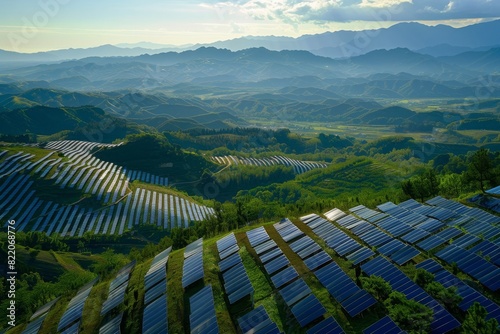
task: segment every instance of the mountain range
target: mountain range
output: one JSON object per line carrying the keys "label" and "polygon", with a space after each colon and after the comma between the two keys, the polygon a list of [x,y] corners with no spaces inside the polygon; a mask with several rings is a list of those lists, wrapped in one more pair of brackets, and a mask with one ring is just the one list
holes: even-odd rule
{"label": "mountain range", "polygon": [[500,30],[500,20],[495,20],[457,28],[445,25],[429,26],[418,23],[400,23],[387,28],[357,31],[340,31],[309,35],[304,35],[296,38],[275,36],[247,36],[234,39],[205,44],[186,45],[178,46],[145,42],[135,43],[124,43],[116,45],[105,45],[89,48],[78,48],[25,54],[10,51],[0,50],[0,65],[5,62],[16,63],[20,66],[24,63],[40,63],[79,59],[90,57],[123,57],[138,56],[144,54],[155,54],[173,51],[195,50],[204,47],[223,48],[234,51],[263,47],[273,51],[290,50],[303,50],[308,51],[316,55],[334,58],[347,58],[367,53],[371,51],[380,49],[407,48],[417,52],[434,56],[450,56],[469,51],[484,51],[495,46],[500,46],[500,36],[490,32]]}

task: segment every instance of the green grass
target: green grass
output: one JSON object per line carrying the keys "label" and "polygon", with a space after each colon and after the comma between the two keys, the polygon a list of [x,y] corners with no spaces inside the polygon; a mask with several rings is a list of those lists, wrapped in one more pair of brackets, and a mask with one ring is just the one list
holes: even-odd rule
{"label": "green grass", "polygon": [[[152,259],[150,259],[140,264],[136,265],[131,274],[128,287],[123,306],[124,310],[124,316],[123,323],[125,327],[124,333],[140,333],[142,330],[142,323],[144,307],[144,297],[145,293],[144,284],[144,278],[151,265]],[[161,298],[166,298],[166,296],[162,296]]]}
{"label": "green grass", "polygon": [[184,249],[172,251],[169,257],[167,272],[167,300],[169,333],[185,333],[184,325],[185,321],[184,306],[184,301],[182,283],[183,255]]}
{"label": "green grass", "polygon": [[59,263],[52,252],[46,251],[40,251],[35,258],[32,258],[29,253],[31,249],[17,247],[16,252],[17,261],[31,271],[38,272],[45,281],[54,281],[62,274],[66,271],[64,267]]}
{"label": "green grass", "polygon": [[80,326],[81,330],[80,332],[89,334],[94,333],[98,333],[101,323],[101,318],[100,314],[102,305],[108,296],[108,292],[110,281],[102,281],[95,284],[90,293],[86,301],[84,306],[83,311],[82,321]]}

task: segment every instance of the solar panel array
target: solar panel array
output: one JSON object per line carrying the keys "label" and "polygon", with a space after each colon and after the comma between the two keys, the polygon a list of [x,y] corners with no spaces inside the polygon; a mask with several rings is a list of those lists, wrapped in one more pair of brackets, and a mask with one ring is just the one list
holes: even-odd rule
{"label": "solar panel array", "polygon": [[293,167],[295,173],[299,174],[317,168],[324,168],[328,166],[326,163],[322,162],[306,161],[302,161],[293,159],[283,156],[275,156],[263,158],[248,158],[229,155],[231,156],[213,156],[212,160],[218,163],[226,165],[245,165],[262,166],[283,165],[289,167]]}
{"label": "solar panel array", "polygon": [[403,293],[408,299],[416,301],[427,306],[433,310],[434,316],[433,320],[431,324],[431,329],[433,333],[446,333],[460,326],[460,322],[457,320],[445,309],[426,292],[409,278],[405,274],[383,257],[379,256],[360,266],[362,269],[368,276],[374,275],[379,276],[389,283],[393,290]]}
{"label": "solar panel array", "polygon": [[488,312],[488,318],[495,318],[500,324],[500,307],[495,303],[465,283],[457,277],[442,267],[439,263],[432,259],[428,259],[416,265],[416,268],[421,268],[435,275],[435,281],[439,282],[446,288],[453,286],[457,288],[457,293],[463,298],[459,305],[459,306],[465,313],[473,303],[477,302],[483,306]]}
{"label": "solar panel array", "polygon": [[363,330],[363,334],[399,334],[406,333],[405,331],[401,330],[395,322],[388,316],[386,316],[367,328]]}
{"label": "solar panel array", "polygon": [[[362,245],[325,219],[315,214],[304,216],[300,220],[310,227],[317,236],[324,240],[326,244],[341,256],[345,256],[355,264],[361,263],[375,254],[372,250]],[[350,215],[348,219],[354,218],[353,223],[360,221]],[[345,214],[341,220],[347,224],[347,220]]]}
{"label": "solar panel array", "polygon": [[[135,179],[141,179],[145,182],[166,185],[167,179],[137,171],[131,171],[111,163],[103,161],[92,155],[91,150],[97,147],[112,147],[118,145],[112,145],[78,141],[65,140],[46,143],[46,148],[54,151],[33,162],[34,155],[21,152],[0,159],[0,178],[7,177],[0,187],[0,219],[6,216],[16,217],[16,221],[22,222],[17,229],[44,232],[49,235],[56,233],[65,236],[81,236],[90,230],[95,234],[122,234],[126,229],[143,222],[167,228],[186,227],[193,221],[200,221],[214,213],[213,209],[170,194],[138,188],[132,194],[127,187]],[[37,197],[37,190],[33,188],[35,178],[45,180],[60,188],[73,188],[92,195],[106,207],[100,212],[95,212],[77,205],[61,205]],[[63,153],[68,160],[55,157],[56,151]]]}
{"label": "solar panel array", "polygon": [[483,258],[469,250],[463,249],[452,244],[437,252],[435,255],[442,260],[450,264],[454,263],[464,272],[476,279],[490,290],[497,291],[500,289],[500,268],[489,262]]}
{"label": "solar panel array", "polygon": [[242,262],[240,254],[238,253],[239,249],[234,233],[232,233],[216,242],[220,260],[219,266],[224,282],[224,288],[230,304],[234,304],[236,302],[249,295],[253,295],[254,290]]}
{"label": "solar panel array", "polygon": [[143,334],[155,334],[168,333],[167,312],[167,298],[166,294],[167,290],[167,278],[166,267],[172,247],[169,247],[157,255],[154,258],[149,269],[144,278],[144,285],[145,293],[143,317]]}
{"label": "solar panel array", "polygon": [[58,301],[60,297],[59,297],[55,299],[42,306],[30,317],[30,321],[26,327],[23,331],[22,334],[34,334],[38,333],[48,313],[54,304]]}
{"label": "solar panel array", "polygon": [[108,296],[107,300],[103,303],[101,312],[101,316],[105,316],[109,312],[117,307],[122,304],[124,300],[127,287],[129,282],[130,274],[136,263],[134,260],[121,269],[117,274],[116,278],[110,283],[109,289]]}
{"label": "solar panel array", "polygon": [[[275,288],[277,289],[299,324],[303,328],[324,315],[326,311],[319,301],[296,271],[282,251],[274,241],[269,236],[266,230],[262,227],[247,231],[247,236],[252,246],[258,255]],[[310,246],[312,240],[308,237],[290,221],[286,219],[274,225],[275,228],[281,236],[289,241],[300,238],[290,244],[296,249],[302,250]],[[271,257],[267,254],[275,254]],[[337,333],[343,333],[341,330]]]}
{"label": "solar panel array", "polygon": [[203,258],[203,238],[201,238],[186,246],[184,254],[183,274],[182,281],[182,285],[184,289],[204,277]]}
{"label": "solar panel array", "polygon": [[97,282],[97,278],[86,285],[79,290],[76,296],[72,298],[67,307],[59,322],[58,327],[58,332],[63,332],[71,329],[73,333],[78,333],[78,330],[80,323],[85,302],[93,286]]}
{"label": "solar panel array", "polygon": [[217,322],[213,295],[212,286],[208,285],[192,296],[191,296],[189,301],[190,305],[190,333],[195,334],[203,333],[206,334],[212,334],[219,333],[218,323]]}
{"label": "solar panel array", "polygon": [[486,190],[486,193],[494,195],[500,195],[500,186],[499,186],[492,188],[488,190]]}
{"label": "solar panel array", "polygon": [[241,330],[242,334],[277,334],[281,333],[279,329],[276,324],[270,318],[268,314],[263,305],[260,306],[247,313],[239,318],[238,319],[238,325]]}

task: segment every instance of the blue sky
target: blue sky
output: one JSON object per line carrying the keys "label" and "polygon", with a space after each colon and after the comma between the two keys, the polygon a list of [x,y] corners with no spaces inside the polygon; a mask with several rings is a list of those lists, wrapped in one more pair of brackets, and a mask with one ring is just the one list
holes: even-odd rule
{"label": "blue sky", "polygon": [[0,0],[0,49],[24,52],[32,52],[67,48],[90,47],[104,44],[135,43],[143,41],[175,45],[206,43],[249,35],[273,35],[297,37],[301,35],[340,30],[359,30],[386,27],[399,22],[416,21],[432,25],[442,23],[458,27],[500,17],[500,0],[270,0],[127,0]]}

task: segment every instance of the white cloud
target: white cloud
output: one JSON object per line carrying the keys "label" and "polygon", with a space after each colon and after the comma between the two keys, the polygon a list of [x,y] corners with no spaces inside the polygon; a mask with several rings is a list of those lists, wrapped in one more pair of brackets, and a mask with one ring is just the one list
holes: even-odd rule
{"label": "white cloud", "polygon": [[494,0],[275,0],[271,1],[257,0],[236,0],[207,3],[204,4],[233,14],[237,13],[243,14],[256,20],[277,20],[294,25],[306,22],[324,23],[329,22],[372,21],[380,20],[381,16],[392,21],[407,21],[411,20],[420,21],[434,20],[474,19],[500,17],[500,1]]}

